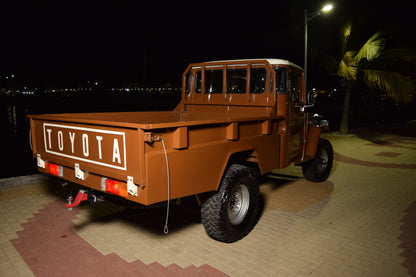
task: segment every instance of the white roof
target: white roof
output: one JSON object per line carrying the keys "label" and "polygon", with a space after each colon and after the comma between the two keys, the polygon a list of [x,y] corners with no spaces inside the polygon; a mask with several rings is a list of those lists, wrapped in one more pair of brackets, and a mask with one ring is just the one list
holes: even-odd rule
{"label": "white roof", "polygon": [[257,59],[240,59],[230,60],[226,60],[210,61],[205,63],[227,62],[254,61],[263,61],[265,60],[272,65],[288,65],[293,66],[299,69],[303,70],[303,68],[287,60],[282,59],[270,58],[261,58]]}

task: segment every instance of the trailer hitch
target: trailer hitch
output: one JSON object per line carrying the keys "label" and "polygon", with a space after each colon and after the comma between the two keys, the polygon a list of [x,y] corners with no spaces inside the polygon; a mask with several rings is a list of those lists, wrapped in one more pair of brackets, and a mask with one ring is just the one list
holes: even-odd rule
{"label": "trailer hitch", "polygon": [[72,207],[78,206],[81,202],[89,200],[88,201],[95,203],[99,201],[103,201],[103,199],[93,194],[92,195],[90,191],[80,189],[74,201],[72,195],[69,195],[67,198],[67,202],[64,206],[68,208],[68,210],[72,210]]}

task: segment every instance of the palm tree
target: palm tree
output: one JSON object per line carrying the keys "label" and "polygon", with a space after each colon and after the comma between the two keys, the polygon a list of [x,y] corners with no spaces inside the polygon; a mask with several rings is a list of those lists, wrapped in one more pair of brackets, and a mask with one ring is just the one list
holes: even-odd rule
{"label": "palm tree", "polygon": [[395,100],[399,104],[405,103],[409,100],[409,95],[414,89],[414,85],[410,77],[401,72],[399,67],[395,67],[394,65],[406,63],[414,63],[416,59],[413,51],[401,49],[385,49],[385,38],[382,32],[378,31],[366,41],[358,51],[354,50],[350,48],[350,40],[352,24],[348,23],[342,28],[341,39],[341,58],[337,60],[327,55],[325,59],[326,67],[332,68],[332,72],[336,75],[340,77],[342,85],[345,91],[345,96],[339,133],[342,134],[347,134],[349,129],[349,115],[351,96],[354,85],[358,79],[369,87],[383,92]]}

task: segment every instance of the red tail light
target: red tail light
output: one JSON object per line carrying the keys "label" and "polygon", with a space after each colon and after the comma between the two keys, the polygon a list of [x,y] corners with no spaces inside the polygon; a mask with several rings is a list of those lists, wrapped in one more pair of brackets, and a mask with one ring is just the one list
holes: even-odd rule
{"label": "red tail light", "polygon": [[63,176],[63,168],[62,166],[50,163],[48,163],[48,167],[47,167],[49,171],[49,173],[56,176],[61,177]]}
{"label": "red tail light", "polygon": [[128,193],[127,190],[127,184],[122,182],[117,181],[110,179],[105,179],[105,188],[107,192],[124,197],[127,197]]}

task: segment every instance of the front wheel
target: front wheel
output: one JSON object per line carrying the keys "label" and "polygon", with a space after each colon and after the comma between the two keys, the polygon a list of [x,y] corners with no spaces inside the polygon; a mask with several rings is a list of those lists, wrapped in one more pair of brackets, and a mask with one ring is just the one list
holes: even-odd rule
{"label": "front wheel", "polygon": [[328,140],[324,139],[320,139],[318,146],[316,151],[315,158],[302,164],[302,168],[303,174],[306,179],[310,181],[317,182],[323,182],[328,178],[332,168],[333,162],[333,155],[334,157],[333,149],[331,144]]}
{"label": "front wheel", "polygon": [[258,209],[259,203],[259,192],[256,171],[250,167],[233,163],[229,168],[226,173],[221,184],[220,189],[203,203],[201,209],[201,214],[202,222],[206,231],[210,237],[219,241],[230,243],[241,239],[249,233],[257,222]]}

